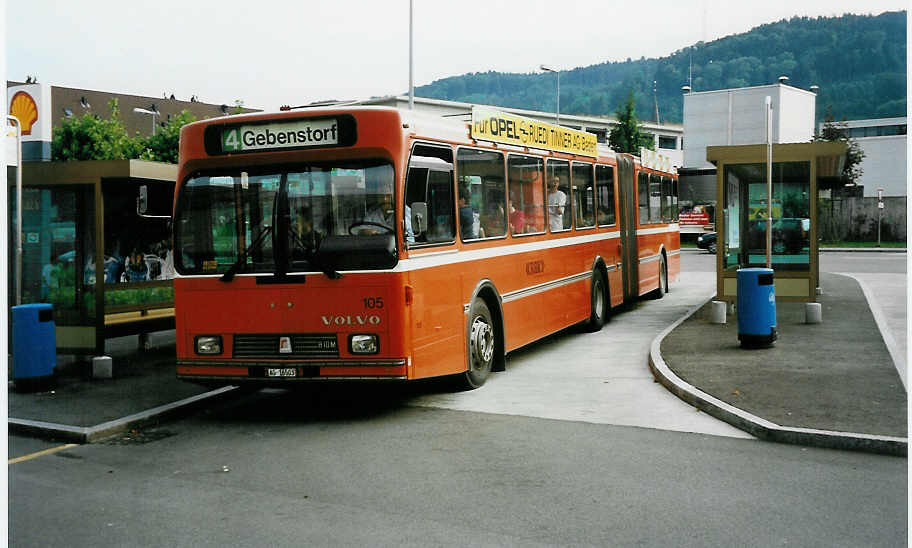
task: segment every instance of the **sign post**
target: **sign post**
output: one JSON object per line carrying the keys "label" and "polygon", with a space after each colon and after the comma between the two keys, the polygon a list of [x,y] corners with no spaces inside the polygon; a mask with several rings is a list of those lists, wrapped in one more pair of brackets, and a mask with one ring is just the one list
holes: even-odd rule
{"label": "sign post", "polygon": [[16,305],[22,305],[21,298],[22,292],[21,288],[22,280],[22,257],[23,253],[22,240],[22,147],[21,141],[22,127],[17,117],[12,115],[7,115],[7,122],[12,124],[16,127],[17,153],[16,184],[16,210],[17,214],[16,245],[15,280],[16,290]]}
{"label": "sign post", "polygon": [[883,197],[883,188],[877,188],[878,198],[878,232],[877,247],[881,247],[881,228],[882,212],[884,208]]}

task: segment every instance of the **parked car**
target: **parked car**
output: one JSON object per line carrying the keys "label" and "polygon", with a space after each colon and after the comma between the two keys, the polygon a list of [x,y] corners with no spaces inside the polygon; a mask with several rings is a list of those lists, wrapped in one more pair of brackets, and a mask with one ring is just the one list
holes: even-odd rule
{"label": "parked car", "polygon": [[[808,235],[810,223],[809,219],[803,218],[782,218],[773,220],[772,231],[772,253],[777,254],[798,254],[809,246]],[[766,222],[763,218],[750,221],[748,229],[748,249],[755,250],[765,250]]]}
{"label": "parked car", "polygon": [[710,233],[704,233],[697,237],[696,243],[697,247],[701,249],[705,249],[709,252],[715,254],[717,247],[717,235],[714,231]]}

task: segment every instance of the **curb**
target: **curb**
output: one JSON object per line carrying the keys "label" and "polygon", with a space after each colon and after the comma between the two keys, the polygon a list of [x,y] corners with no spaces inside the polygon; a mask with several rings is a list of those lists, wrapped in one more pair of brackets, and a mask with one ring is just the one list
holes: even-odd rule
{"label": "curb", "polygon": [[93,426],[84,427],[24,419],[8,418],[8,432],[78,444],[92,443],[132,429],[159,423],[167,419],[183,416],[206,404],[233,394],[237,387],[229,386],[211,391],[124,417]]}
{"label": "curb", "polygon": [[660,333],[651,343],[648,364],[657,381],[682,400],[714,417],[730,424],[763,440],[816,447],[858,451],[907,457],[907,438],[821,430],[782,426],[756,416],[722,401],[687,383],[670,370],[662,357],[660,349],[661,342],[668,334],[706,304],[702,303],[690,309],[679,319]]}

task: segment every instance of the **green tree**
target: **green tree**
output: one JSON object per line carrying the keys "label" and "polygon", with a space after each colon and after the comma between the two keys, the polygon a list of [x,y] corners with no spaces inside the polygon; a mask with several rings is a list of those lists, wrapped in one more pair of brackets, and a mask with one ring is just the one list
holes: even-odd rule
{"label": "green tree", "polygon": [[642,132],[636,114],[634,93],[632,88],[626,101],[615,113],[617,123],[610,132],[608,139],[609,145],[615,152],[639,154],[641,146],[654,151],[654,142],[652,138]]}
{"label": "green tree", "polygon": [[834,118],[831,105],[827,105],[822,130],[813,137],[813,141],[841,141],[847,145],[847,150],[843,170],[838,182],[842,185],[855,185],[863,173],[861,166],[865,153],[856,140],[850,138],[846,122],[837,122]]}
{"label": "green tree", "polygon": [[828,212],[828,215],[824,215],[820,223],[820,234],[825,241],[841,240],[845,235],[845,227],[837,224],[834,212],[837,193],[847,185],[854,185],[861,176],[863,171],[860,165],[866,155],[857,142],[849,137],[849,133],[846,122],[836,122],[831,107],[828,103],[821,132],[813,136],[813,141],[839,141],[847,144],[847,149],[842,172],[838,177],[824,177],[818,178],[818,189],[823,190],[831,190],[831,197],[827,200],[821,199],[820,212]]}
{"label": "green tree", "polygon": [[128,136],[119,112],[117,99],[112,99],[108,104],[111,114],[110,118],[106,120],[87,113],[81,117],[64,119],[60,126],[54,129],[52,137],[51,153],[53,161],[90,160],[130,159],[139,157],[143,147],[138,140]]}
{"label": "green tree", "polygon": [[181,127],[196,120],[195,116],[185,110],[171,118],[166,125],[153,135],[145,138],[140,138],[142,150],[139,158],[146,160],[173,163],[178,163],[179,141]]}

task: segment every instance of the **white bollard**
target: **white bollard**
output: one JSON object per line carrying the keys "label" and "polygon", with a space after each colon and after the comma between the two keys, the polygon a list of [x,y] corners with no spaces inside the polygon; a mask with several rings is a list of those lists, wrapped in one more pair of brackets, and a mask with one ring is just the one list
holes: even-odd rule
{"label": "white bollard", "polygon": [[112,358],[108,356],[100,356],[98,357],[93,357],[92,362],[92,366],[93,378],[98,379],[110,379],[113,375],[113,367]]}
{"label": "white bollard", "polygon": [[806,316],[805,323],[810,324],[817,324],[822,323],[822,305],[819,303],[806,303]]}
{"label": "white bollard", "polygon": [[716,324],[725,324],[726,322],[727,303],[723,301],[712,301],[712,308],[711,323]]}

